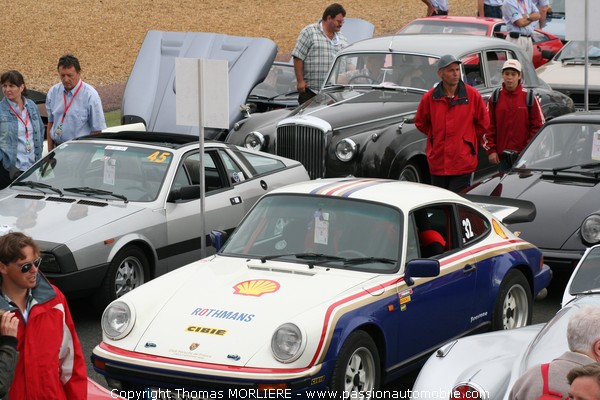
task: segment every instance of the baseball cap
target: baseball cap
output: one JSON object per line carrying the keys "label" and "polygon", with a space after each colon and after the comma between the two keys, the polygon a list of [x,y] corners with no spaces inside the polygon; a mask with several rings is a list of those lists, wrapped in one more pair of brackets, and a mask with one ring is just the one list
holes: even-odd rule
{"label": "baseball cap", "polygon": [[507,60],[503,65],[502,70],[503,71],[506,69],[513,69],[520,73],[522,72],[522,68],[520,63],[518,60],[514,59],[509,59],[511,60]]}
{"label": "baseball cap", "polygon": [[448,54],[441,57],[438,62],[438,69],[441,69],[446,67],[454,63],[462,64],[461,63],[455,56]]}

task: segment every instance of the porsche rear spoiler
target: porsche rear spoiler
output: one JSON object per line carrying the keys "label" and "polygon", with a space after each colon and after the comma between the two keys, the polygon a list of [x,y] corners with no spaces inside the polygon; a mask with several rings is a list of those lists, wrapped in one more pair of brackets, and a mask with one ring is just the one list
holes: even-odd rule
{"label": "porsche rear spoiler", "polygon": [[536,215],[536,210],[535,206],[531,201],[493,196],[476,195],[468,194],[461,194],[464,198],[475,203],[486,210],[491,213],[505,224],[509,224],[530,222],[534,220]]}

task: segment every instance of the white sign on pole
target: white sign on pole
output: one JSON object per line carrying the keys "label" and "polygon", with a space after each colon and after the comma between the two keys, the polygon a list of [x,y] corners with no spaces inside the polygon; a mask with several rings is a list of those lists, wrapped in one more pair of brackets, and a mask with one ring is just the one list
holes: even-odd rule
{"label": "white sign on pole", "polygon": [[[585,26],[589,27],[587,40],[600,40],[600,24],[598,24],[600,17],[600,1],[596,0],[565,0],[565,13],[567,17],[565,20],[565,40],[585,40]],[[587,9],[587,24],[586,23],[586,7]]]}
{"label": "white sign on pole", "polygon": [[[201,123],[202,127],[217,128],[229,128],[228,73],[228,64],[226,60],[215,60],[176,58],[175,86],[176,90],[176,121],[177,125],[197,126]],[[199,111],[201,102],[203,105],[202,121],[200,121]]]}

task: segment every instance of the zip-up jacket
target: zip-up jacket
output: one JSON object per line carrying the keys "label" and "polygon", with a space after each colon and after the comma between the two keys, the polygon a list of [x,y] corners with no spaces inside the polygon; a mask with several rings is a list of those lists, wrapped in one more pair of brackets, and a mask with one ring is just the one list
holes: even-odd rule
{"label": "zip-up jacket", "polygon": [[62,292],[48,282],[41,272],[37,274],[37,285],[32,290],[32,304],[26,323],[18,308],[8,302],[4,296],[0,296],[0,309],[14,312],[19,319],[18,334],[18,345],[19,357],[13,381],[9,393],[9,399],[45,400],[49,399],[60,400],[82,400],[87,398],[87,375],[85,362],[80,344],[66,300]]}
{"label": "zip-up jacket", "polygon": [[501,155],[504,150],[512,150],[521,152],[544,123],[544,117],[539,100],[536,96],[533,96],[533,103],[530,108],[527,103],[527,90],[523,88],[521,82],[514,91],[506,91],[504,83],[500,91],[496,103],[492,102],[492,98],[488,99],[488,107],[490,119],[490,128],[484,137],[484,147],[488,155],[494,153]]}
{"label": "zip-up jacket", "polygon": [[474,172],[477,168],[478,160],[477,155],[479,142],[488,129],[489,119],[484,100],[476,89],[460,80],[454,98],[449,98],[444,95],[441,82],[425,94],[419,104],[415,120],[416,128],[427,136],[427,144],[426,153],[431,174],[440,176],[453,175],[462,175]]}

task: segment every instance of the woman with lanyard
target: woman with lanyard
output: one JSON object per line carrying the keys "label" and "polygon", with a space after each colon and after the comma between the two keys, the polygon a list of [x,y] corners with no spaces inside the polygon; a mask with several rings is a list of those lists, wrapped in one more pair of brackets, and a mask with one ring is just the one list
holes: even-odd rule
{"label": "woman with lanyard", "polygon": [[0,102],[0,189],[7,187],[12,181],[42,157],[44,126],[36,104],[32,101],[26,98],[27,92],[22,74],[14,70],[3,73],[0,77],[4,98]]}

